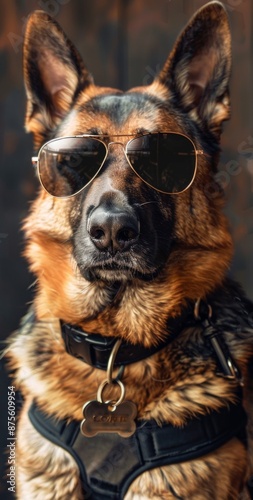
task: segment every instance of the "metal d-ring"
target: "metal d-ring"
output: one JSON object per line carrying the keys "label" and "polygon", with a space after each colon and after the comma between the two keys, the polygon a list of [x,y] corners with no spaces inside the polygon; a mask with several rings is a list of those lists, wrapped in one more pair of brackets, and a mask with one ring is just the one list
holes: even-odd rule
{"label": "metal d-ring", "polygon": [[118,339],[115,344],[113,348],[108,361],[107,370],[107,381],[110,385],[111,384],[116,380],[118,381],[119,375],[123,374],[122,373],[122,367],[120,367],[118,374],[116,378],[113,378],[112,374],[113,374],[114,363],[119,349],[122,342],[122,340],[120,339]]}
{"label": "metal d-ring", "polygon": [[[115,344],[113,348],[108,361],[107,370],[107,379],[102,382],[99,387],[97,393],[97,401],[101,403],[111,404],[113,408],[114,407],[118,406],[123,400],[125,396],[125,387],[120,379],[122,375],[124,370],[124,366],[120,366],[117,376],[113,379],[113,373],[114,363],[119,349],[122,342],[122,340],[118,339]],[[107,385],[114,385],[117,384],[121,390],[120,396],[118,400],[103,401],[103,391]]]}
{"label": "metal d-ring", "polygon": [[[111,404],[111,405],[116,407],[117,406],[122,402],[125,396],[125,387],[121,380],[116,380],[116,379],[110,384],[108,381],[109,380],[104,380],[100,385],[97,392],[97,401],[101,403]],[[121,390],[121,394],[118,400],[111,400],[103,401],[103,397],[102,396],[104,388],[108,385],[110,385],[113,384],[111,385],[118,384]]]}
{"label": "metal d-ring", "polygon": [[[194,308],[194,315],[195,319],[200,320],[201,320],[200,311],[201,298],[198,298],[195,303]],[[208,318],[209,320],[212,316],[212,308],[210,304],[206,304],[206,305],[208,309]]]}

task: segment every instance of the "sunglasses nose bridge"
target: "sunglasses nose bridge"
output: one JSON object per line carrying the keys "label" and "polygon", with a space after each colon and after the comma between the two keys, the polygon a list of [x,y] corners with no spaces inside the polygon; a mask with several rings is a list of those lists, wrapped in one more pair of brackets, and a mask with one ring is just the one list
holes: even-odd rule
{"label": "sunglasses nose bridge", "polygon": [[110,149],[113,146],[121,146],[122,150],[123,148],[124,155],[128,163],[129,163],[126,152],[126,147],[122,142],[118,141],[112,141],[107,144],[107,153],[106,157],[108,156]]}
{"label": "sunglasses nose bridge", "polygon": [[109,152],[110,147],[115,145],[119,145],[122,146],[124,152],[125,150],[125,148],[123,143],[119,141],[112,141],[110,142],[109,142],[107,146],[108,152]]}

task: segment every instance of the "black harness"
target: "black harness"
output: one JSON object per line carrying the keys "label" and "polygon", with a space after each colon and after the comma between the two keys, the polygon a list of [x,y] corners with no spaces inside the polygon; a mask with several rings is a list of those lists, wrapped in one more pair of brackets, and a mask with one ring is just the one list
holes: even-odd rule
{"label": "black harness", "polygon": [[[215,450],[227,442],[233,437],[237,437],[246,444],[246,429],[247,417],[242,405],[242,398],[241,389],[238,384],[237,402],[226,406],[217,411],[211,411],[207,414],[189,419],[183,427],[176,427],[171,424],[164,424],[160,426],[153,420],[138,420],[135,433],[130,437],[126,438],[114,433],[105,433],[92,437],[84,437],[80,431],[80,422],[76,421],[59,420],[53,417],[48,417],[34,402],[29,410],[29,418],[35,429],[47,439],[66,450],[75,460],[79,467],[83,489],[84,497],[93,500],[122,500],[133,480],[142,473],[154,468],[195,459],[205,455]],[[67,352],[89,364],[100,369],[106,369],[109,357],[116,340],[114,337],[104,337],[98,334],[91,335],[72,325],[62,324],[62,334]],[[117,354],[114,366],[122,366],[147,358],[173,341],[188,323],[189,312],[188,308],[179,319],[171,320],[169,327],[171,333],[166,340],[155,347],[148,349],[123,342]],[[204,337],[209,341],[217,360],[218,365],[224,376],[239,379],[238,371],[230,356],[229,352],[221,338],[220,332],[214,327],[206,316],[202,322],[204,330]]]}
{"label": "black harness", "polygon": [[246,415],[240,403],[226,407],[203,416],[189,420],[184,427],[175,427],[170,424],[165,424],[160,428],[155,421],[138,420],[135,434],[128,438],[121,437],[117,434],[100,434],[91,438],[83,436],[80,432],[80,422],[74,421],[68,424],[66,420],[57,420],[44,414],[34,403],[29,409],[29,417],[36,430],[46,438],[70,453],[77,463],[79,467],[83,489],[84,497],[94,500],[122,500],[133,480],[142,473],[153,468],[182,462],[195,459],[214,451],[235,436],[244,441],[245,437]]}

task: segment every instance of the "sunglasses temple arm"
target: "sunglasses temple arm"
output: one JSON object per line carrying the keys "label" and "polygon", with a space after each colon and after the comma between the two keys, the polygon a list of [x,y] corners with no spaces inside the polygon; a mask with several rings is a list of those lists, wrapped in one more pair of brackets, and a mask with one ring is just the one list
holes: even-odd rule
{"label": "sunglasses temple arm", "polygon": [[31,158],[32,164],[36,169],[38,162],[38,156],[34,156]]}

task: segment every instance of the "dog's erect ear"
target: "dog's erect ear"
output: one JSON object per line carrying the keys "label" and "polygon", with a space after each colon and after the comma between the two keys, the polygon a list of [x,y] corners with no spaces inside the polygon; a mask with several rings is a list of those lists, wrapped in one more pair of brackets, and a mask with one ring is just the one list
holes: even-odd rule
{"label": "dog's erect ear", "polygon": [[53,130],[67,113],[79,91],[92,83],[92,78],[85,67],[78,52],[66,36],[56,21],[55,21],[43,11],[35,11],[30,17],[27,23],[24,46],[24,74],[27,97],[26,129],[34,134],[35,142],[37,146],[48,136],[49,132]]}
{"label": "dog's erect ear", "polygon": [[174,98],[175,104],[188,113],[196,121],[216,134],[220,134],[222,122],[230,117],[230,107],[228,86],[231,68],[231,38],[227,14],[221,2],[214,1],[209,3],[200,9],[191,20],[179,37],[174,49],[158,77],[159,81],[168,87]]}

